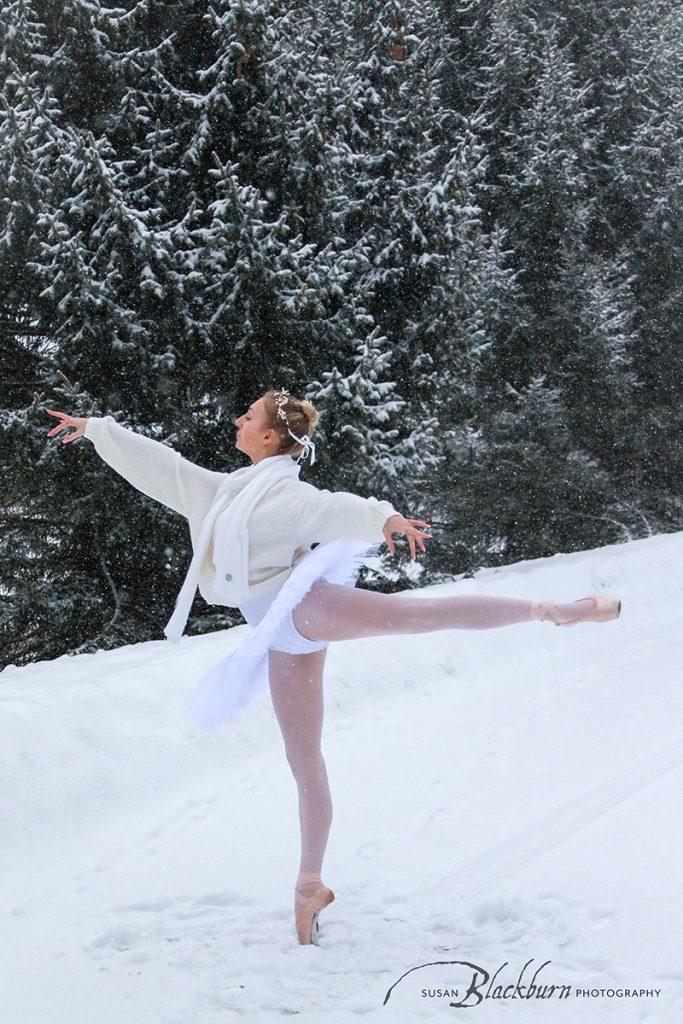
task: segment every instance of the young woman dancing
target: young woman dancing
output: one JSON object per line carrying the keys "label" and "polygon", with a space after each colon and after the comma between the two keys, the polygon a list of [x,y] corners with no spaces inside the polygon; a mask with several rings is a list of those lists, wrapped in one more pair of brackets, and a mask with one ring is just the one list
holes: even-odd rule
{"label": "young woman dancing", "polygon": [[405,593],[387,595],[354,588],[362,561],[385,540],[393,556],[395,534],[406,536],[412,560],[430,536],[427,522],[402,516],[388,501],[319,489],[299,479],[301,457],[315,461],[315,446],[311,439],[320,415],[310,402],[292,397],[285,388],[264,392],[236,421],[236,445],[250,460],[252,465],[229,473],[211,471],[186,460],[168,446],[117,424],[111,416],[78,418],[51,409],[45,410],[60,421],[47,436],[72,428],[63,443],[87,436],[103,459],[135,487],[188,518],[193,550],[193,559],[164,634],[173,642],[180,640],[197,586],[207,602],[237,607],[254,630],[236,649],[206,676],[184,704],[202,726],[214,730],[256,696],[259,678],[267,680],[287,759],[298,789],[301,848],[294,903],[296,932],[302,945],[317,941],[318,913],[334,899],[333,891],[321,882],[321,870],[332,819],[330,788],[321,747],[324,665],[329,642],[385,635],[423,633],[451,629],[493,629],[538,619],[562,626],[616,619],[622,602],[610,596],[591,596],[569,603],[479,595],[421,598]]}

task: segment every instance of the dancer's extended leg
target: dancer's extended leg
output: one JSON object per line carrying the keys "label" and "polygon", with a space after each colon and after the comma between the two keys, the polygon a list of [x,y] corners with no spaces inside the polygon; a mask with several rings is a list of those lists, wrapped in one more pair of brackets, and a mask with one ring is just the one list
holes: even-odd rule
{"label": "dancer's extended leg", "polygon": [[295,892],[295,912],[305,897],[321,887],[321,868],[332,819],[332,804],[325,763],[321,751],[321,737],[324,705],[323,698],[323,672],[326,650],[297,655],[271,650],[269,654],[269,684],[274,708],[283,738],[286,756],[298,788],[301,849],[299,872]]}
{"label": "dancer's extended leg", "polygon": [[[411,634],[450,629],[491,629],[532,620],[532,602],[525,599],[482,595],[435,597],[416,596],[409,592],[388,595],[318,580],[293,611],[292,618],[296,628],[306,639],[335,641],[393,634]],[[568,621],[593,607],[591,601],[586,599],[554,606]]]}

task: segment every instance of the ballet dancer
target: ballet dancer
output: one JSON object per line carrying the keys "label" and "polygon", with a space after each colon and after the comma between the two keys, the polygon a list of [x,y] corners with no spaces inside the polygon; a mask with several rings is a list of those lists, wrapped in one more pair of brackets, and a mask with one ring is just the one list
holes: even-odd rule
{"label": "ballet dancer", "polygon": [[[224,474],[192,464],[166,445],[117,424],[111,416],[78,418],[48,408],[47,412],[61,421],[49,431],[48,437],[73,428],[61,441],[90,438],[100,456],[132,485],[188,518],[194,555],[165,634],[170,641],[179,641],[197,585],[206,601],[239,608],[249,625],[269,625],[269,631],[255,629],[226,661],[227,670],[205,678],[186,705],[207,728],[226,719],[255,695],[254,687],[230,687],[238,669],[262,659],[286,757],[297,787],[300,829],[300,862],[294,890],[294,923],[300,944],[317,943],[319,912],[334,900],[334,892],[322,882],[321,871],[332,819],[330,787],[321,746],[323,715],[323,675],[328,643],[343,640],[454,629],[492,629],[535,620],[566,626],[617,619],[622,601],[605,595],[589,596],[569,603],[480,595],[421,598],[406,592],[387,595],[356,588],[346,575],[352,564],[358,569],[358,545],[386,542],[391,555],[395,555],[394,535],[406,536],[412,561],[431,536],[428,522],[404,517],[387,501],[315,488],[299,479],[300,460],[316,461],[313,434],[320,415],[313,405],[282,388],[266,391],[236,420],[236,447],[251,460],[251,466]],[[339,548],[345,539],[352,546],[353,561]]]}

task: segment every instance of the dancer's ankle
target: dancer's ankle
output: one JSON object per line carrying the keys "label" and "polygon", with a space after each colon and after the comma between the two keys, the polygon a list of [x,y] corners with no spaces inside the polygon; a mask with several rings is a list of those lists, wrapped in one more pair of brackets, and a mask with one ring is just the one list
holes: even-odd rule
{"label": "dancer's ankle", "polygon": [[296,891],[303,894],[308,894],[317,891],[322,885],[320,872],[306,872],[300,871],[296,883]]}

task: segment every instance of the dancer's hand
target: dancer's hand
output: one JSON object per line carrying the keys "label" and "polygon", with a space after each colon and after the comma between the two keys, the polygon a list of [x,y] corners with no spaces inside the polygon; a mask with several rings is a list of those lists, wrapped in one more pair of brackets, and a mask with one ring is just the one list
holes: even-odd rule
{"label": "dancer's hand", "polygon": [[423,552],[426,552],[423,537],[431,539],[431,535],[416,528],[420,525],[431,529],[430,525],[423,520],[408,519],[399,514],[388,517],[383,530],[392,557],[395,553],[395,547],[391,534],[398,533],[407,536],[412,560],[416,557],[415,546],[416,540]]}
{"label": "dancer's hand", "polygon": [[63,443],[71,441],[83,436],[89,418],[78,418],[53,410],[47,409],[46,412],[53,416],[60,418],[60,423],[55,426],[48,432],[47,436],[49,437],[69,427],[76,427],[75,432],[65,436],[61,439]]}

